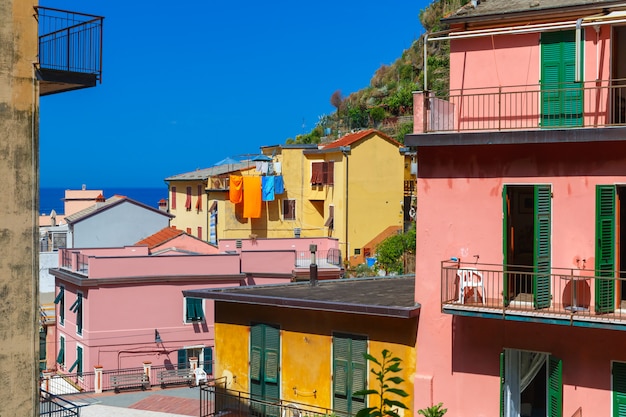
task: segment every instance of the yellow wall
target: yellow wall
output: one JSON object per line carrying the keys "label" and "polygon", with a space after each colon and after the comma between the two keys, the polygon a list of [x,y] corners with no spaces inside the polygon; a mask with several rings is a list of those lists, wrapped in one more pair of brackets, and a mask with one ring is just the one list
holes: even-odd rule
{"label": "yellow wall", "polygon": [[[196,180],[192,181],[170,181],[169,188],[169,213],[176,216],[170,221],[170,225],[175,227],[180,230],[187,231],[188,227],[192,236],[198,237],[198,227],[202,227],[202,240],[208,240],[209,227],[208,226],[208,216],[207,197],[204,191],[207,183],[206,180]],[[187,187],[191,187],[191,210],[187,210],[185,206],[187,195]],[[201,197],[202,201],[201,210],[196,209],[196,205],[198,197],[198,186],[200,186],[202,191]],[[176,187],[176,208],[172,209],[172,187]]]}
{"label": "yellow wall", "polygon": [[[219,302],[215,303],[216,311],[215,336],[216,356],[215,377],[227,376],[229,389],[249,392],[249,327],[252,321],[280,326],[281,333],[280,370],[281,399],[288,402],[294,402],[332,409],[332,336],[334,332],[368,336],[368,352],[378,358],[385,347],[402,360],[403,371],[400,375],[405,381],[401,386],[410,396],[402,400],[410,408],[413,403],[413,376],[415,372],[415,343],[417,324],[416,319],[401,319],[295,309]],[[374,388],[373,374],[368,375],[370,387]],[[413,415],[410,409],[405,415]]]}

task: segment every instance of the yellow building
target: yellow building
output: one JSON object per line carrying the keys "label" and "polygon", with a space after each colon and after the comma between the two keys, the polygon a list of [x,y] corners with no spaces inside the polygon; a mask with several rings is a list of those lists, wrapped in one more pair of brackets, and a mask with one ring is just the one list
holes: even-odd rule
{"label": "yellow building", "polygon": [[377,389],[377,382],[369,370],[377,366],[363,358],[363,353],[368,353],[379,360],[384,348],[401,359],[401,372],[390,376],[399,376],[405,380],[398,387],[410,395],[406,399],[391,395],[390,399],[401,401],[410,408],[402,413],[408,416],[413,415],[413,398],[416,357],[415,350],[417,323],[420,307],[414,300],[414,276],[368,278],[322,281],[315,285],[308,283],[185,291],[184,296],[215,299],[215,344],[216,350],[214,372],[215,378],[225,378],[226,386],[233,395],[249,394],[253,399],[292,404],[301,409],[340,415],[354,413],[365,407],[377,406],[375,398],[353,396],[354,392],[366,387]]}
{"label": "yellow building", "polygon": [[171,220],[170,225],[200,239],[216,244],[218,238],[225,238],[223,222],[218,222],[218,213],[225,213],[224,205],[228,199],[229,175],[243,175],[248,172],[253,171],[254,163],[250,161],[243,162],[233,161],[212,167],[172,176],[165,179],[168,184],[169,193],[168,206],[168,212],[176,217]]}

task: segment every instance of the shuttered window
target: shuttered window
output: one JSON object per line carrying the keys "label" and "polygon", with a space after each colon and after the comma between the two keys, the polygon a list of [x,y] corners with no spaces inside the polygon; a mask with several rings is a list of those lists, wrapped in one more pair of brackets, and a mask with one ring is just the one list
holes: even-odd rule
{"label": "shuttered window", "polygon": [[185,308],[185,322],[196,322],[204,320],[203,304],[203,300],[198,298],[185,298],[186,305]]}
{"label": "shuttered window", "polygon": [[535,273],[533,285],[534,300],[535,308],[545,308],[550,306],[551,302],[551,191],[549,185],[536,185],[534,188],[534,233],[536,243],[534,246],[534,271]]}
{"label": "shuttered window", "polygon": [[547,408],[548,410],[547,417],[562,417],[563,413],[562,409],[563,407],[562,382],[562,360],[550,356],[548,360],[548,391]]}
{"label": "shuttered window", "polygon": [[613,394],[613,417],[626,417],[626,363],[614,362],[612,366]]}
{"label": "shuttered window", "polygon": [[186,187],[186,196],[185,207],[187,211],[191,211],[192,207],[192,187]]}
{"label": "shuttered window", "polygon": [[59,287],[59,292],[54,301],[54,303],[58,305],[59,317],[59,323],[60,325],[64,325],[65,312],[65,295],[64,297],[65,288],[62,286]]}
{"label": "shuttered window", "polygon": [[575,82],[575,61],[576,53],[575,30],[546,32],[541,33],[541,95],[542,117],[542,127],[578,126],[582,126],[582,90],[579,84]]}
{"label": "shuttered window", "polygon": [[171,188],[170,205],[170,209],[176,209],[176,187],[174,186],[172,187]]}
{"label": "shuttered window", "polygon": [[366,388],[367,380],[367,365],[363,354],[367,352],[367,339],[356,336],[335,334],[333,337],[333,409],[340,412],[349,413],[355,413],[365,407],[365,397],[359,396],[354,396],[352,393]]}
{"label": "shuttered window", "polygon": [[[250,393],[254,398],[271,401],[280,399],[280,330],[276,327],[264,324],[253,324],[250,330]],[[266,414],[274,415],[273,411],[265,410]]]}
{"label": "shuttered window", "polygon": [[65,365],[65,338],[64,336],[60,336],[59,341],[59,350],[56,361],[58,363],[61,365]]}
{"label": "shuttered window", "polygon": [[202,209],[202,185],[198,185],[197,188],[197,195],[196,210],[201,211]]}
{"label": "shuttered window", "polygon": [[595,308],[597,313],[605,313],[614,311],[615,293],[614,279],[615,275],[615,235],[616,231],[615,218],[615,213],[616,187],[612,185],[598,185],[596,188],[596,237],[595,260],[595,273],[596,277],[605,277],[608,279],[603,279],[599,278],[595,279]]}
{"label": "shuttered window", "polygon": [[311,165],[311,184],[314,185],[321,185],[323,182],[323,162],[313,162]]}

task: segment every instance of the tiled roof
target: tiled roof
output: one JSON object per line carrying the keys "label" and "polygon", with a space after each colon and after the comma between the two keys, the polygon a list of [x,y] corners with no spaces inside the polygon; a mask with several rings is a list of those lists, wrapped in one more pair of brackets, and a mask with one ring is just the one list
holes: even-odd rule
{"label": "tiled roof", "polygon": [[165,178],[165,181],[174,181],[197,180],[205,180],[211,177],[247,169],[255,168],[256,164],[252,161],[245,161],[232,164],[228,164],[210,167],[210,168],[199,169],[191,172],[175,175]]}
{"label": "tiled roof", "polygon": [[623,1],[611,0],[481,0],[476,8],[472,7],[471,2],[443,20],[463,20],[467,18],[479,17],[496,16],[513,13],[526,12],[535,12],[542,13],[551,9],[554,10],[581,6],[586,7],[590,6],[599,9],[601,9],[612,5],[623,4]]}
{"label": "tiled roof", "polygon": [[167,227],[157,232],[152,235],[145,238],[136,243],[136,245],[147,245],[151,249],[169,241],[185,233],[184,231],[176,229],[175,227]]}
{"label": "tiled roof", "polygon": [[102,202],[98,202],[89,207],[65,217],[65,221],[69,224],[75,223],[88,217],[122,203],[126,202],[137,205],[149,210],[163,214],[164,216],[175,217],[170,214],[124,196],[115,195]]}
{"label": "tiled roof", "polygon": [[399,147],[403,145],[396,141],[392,138],[381,132],[374,129],[368,129],[348,134],[337,140],[333,142],[324,145],[321,149],[325,150],[330,149],[337,148],[345,146],[349,146],[367,137],[375,134],[391,142]]}
{"label": "tiled roof", "polygon": [[301,283],[262,285],[216,289],[187,290],[182,292],[186,296],[246,304],[267,305],[281,307],[307,309],[404,318],[413,317],[419,314],[420,305],[415,302],[415,274],[406,276],[357,278],[353,279],[338,279],[319,281],[316,287],[307,282]]}

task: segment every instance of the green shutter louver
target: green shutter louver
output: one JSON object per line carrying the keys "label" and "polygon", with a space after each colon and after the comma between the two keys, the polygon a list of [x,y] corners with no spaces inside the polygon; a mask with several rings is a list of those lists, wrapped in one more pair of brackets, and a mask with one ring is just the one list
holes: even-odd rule
{"label": "green shutter louver", "polygon": [[202,299],[194,298],[186,298],[186,321],[200,321],[204,319],[204,314],[202,306]]}
{"label": "green shutter louver", "polygon": [[57,296],[56,296],[54,300],[54,304],[59,304],[64,295],[64,287],[59,287],[59,292]]}
{"label": "green shutter louver", "polygon": [[[263,324],[256,324],[251,326],[250,333],[250,393],[252,397],[270,401],[274,401],[280,399],[280,387],[279,383],[280,371],[280,330],[276,327]],[[276,415],[279,411],[277,407],[254,406],[258,412],[268,415]]]}
{"label": "green shutter louver", "polygon": [[534,236],[535,240],[534,245],[534,279],[533,283],[534,303],[535,308],[539,309],[550,307],[551,303],[551,199],[551,190],[549,185],[535,185],[534,190]]}
{"label": "green shutter louver", "polygon": [[615,226],[615,204],[616,188],[612,185],[598,185],[596,188],[596,235],[595,274],[597,278],[595,280],[595,309],[597,313],[606,313],[614,311],[615,295],[615,235],[616,231]]}
{"label": "green shutter louver", "polygon": [[550,356],[548,363],[548,397],[547,406],[548,410],[547,417],[562,417],[563,398],[562,393],[562,360]]}
{"label": "green shutter louver", "polygon": [[583,101],[581,85],[575,81],[576,53],[575,30],[563,31],[545,32],[541,33],[541,103],[542,117],[541,122],[543,127],[582,126],[582,105]]}
{"label": "green shutter louver", "polygon": [[188,368],[188,361],[187,350],[185,349],[181,349],[177,351],[177,359],[178,369],[184,369]]}
{"label": "green shutter louver", "polygon": [[62,365],[65,363],[65,339],[66,338],[62,337],[59,340],[59,351],[56,362]]}
{"label": "green shutter louver", "polygon": [[333,409],[339,412],[348,413],[354,413],[363,407],[366,400],[364,396],[353,396],[354,392],[367,388],[367,361],[364,356],[367,351],[367,339],[354,336],[343,336],[335,335],[333,338]]}
{"label": "green shutter louver", "polygon": [[212,375],[213,373],[213,348],[211,347],[206,347],[208,348],[204,348],[204,368],[207,373],[207,374]]}
{"label": "green shutter louver", "polygon": [[612,367],[613,389],[613,417],[626,417],[626,363],[614,362]]}

